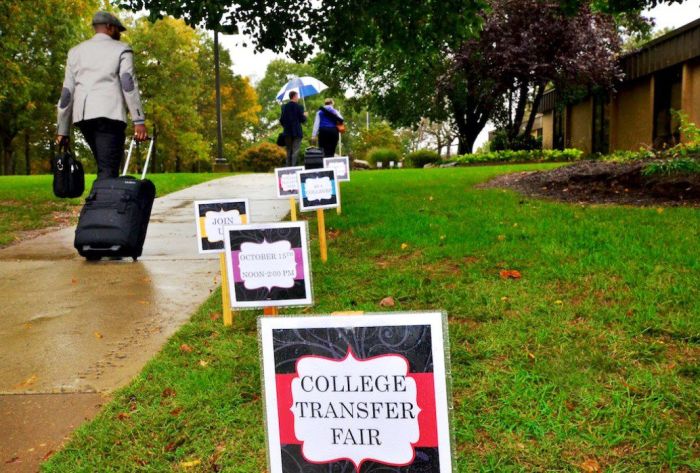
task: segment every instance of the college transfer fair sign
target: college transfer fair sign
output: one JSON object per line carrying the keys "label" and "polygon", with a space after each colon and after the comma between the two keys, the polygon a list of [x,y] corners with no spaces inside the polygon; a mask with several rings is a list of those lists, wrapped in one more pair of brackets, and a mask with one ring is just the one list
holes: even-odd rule
{"label": "college transfer fair sign", "polygon": [[310,264],[308,249],[308,234],[306,222],[287,222],[281,223],[246,225],[225,228],[225,251],[231,308],[252,308],[309,305],[313,303],[311,287]]}
{"label": "college transfer fair sign", "polygon": [[446,356],[446,320],[442,313],[394,313],[389,314],[275,317],[260,318],[259,325],[261,341],[270,473],[304,472],[383,473],[395,472],[452,473],[451,442],[449,422]]}
{"label": "college transfer fair sign", "polygon": [[197,231],[197,237],[199,253],[222,253],[224,250],[224,227],[229,226],[249,223],[248,218],[248,199],[219,199],[217,200],[211,200],[195,201],[194,206]]}

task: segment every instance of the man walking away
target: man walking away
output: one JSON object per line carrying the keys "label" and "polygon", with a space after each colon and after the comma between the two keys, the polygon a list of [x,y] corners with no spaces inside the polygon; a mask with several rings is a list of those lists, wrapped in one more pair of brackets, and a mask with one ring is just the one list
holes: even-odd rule
{"label": "man walking away", "polygon": [[285,142],[287,154],[286,166],[296,166],[300,149],[303,133],[301,124],[307,121],[307,114],[302,106],[298,104],[299,96],[296,91],[289,91],[289,102],[282,106],[280,122],[283,127],[283,133],[285,137]]}
{"label": "man walking away", "polygon": [[120,163],[124,153],[125,135],[127,118],[125,104],[128,109],[134,124],[134,137],[138,142],[147,139],[144,114],[134,70],[132,50],[129,45],[119,41],[121,32],[126,30],[118,18],[111,13],[100,11],[95,14],[91,21],[96,35],[69,50],[62,92],[58,105],[58,127],[56,144],[68,146],[71,124],[75,124],[81,131],[95,158],[98,170],[97,180],[118,177]]}

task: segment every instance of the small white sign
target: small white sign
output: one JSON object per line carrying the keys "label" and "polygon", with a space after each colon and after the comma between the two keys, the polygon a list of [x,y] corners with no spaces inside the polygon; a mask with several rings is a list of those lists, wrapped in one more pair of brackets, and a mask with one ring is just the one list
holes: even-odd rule
{"label": "small white sign", "polygon": [[334,169],[323,169],[317,169],[301,171],[297,172],[298,185],[300,196],[300,211],[306,211],[338,207],[339,203],[339,196],[337,190],[337,181]]}
{"label": "small white sign", "polygon": [[298,187],[297,172],[304,170],[304,166],[295,166],[291,167],[275,168],[276,185],[277,195],[278,198],[298,197]]}
{"label": "small white sign", "polygon": [[349,156],[341,156],[337,157],[324,158],[324,168],[330,169],[334,169],[336,173],[337,182],[350,181],[350,171]]}
{"label": "small white sign", "polygon": [[242,225],[224,228],[225,240],[225,252],[231,304],[231,308],[249,308],[310,305],[313,301],[311,292],[310,265],[308,254],[307,222],[284,222],[280,223],[249,225]]}
{"label": "small white sign", "polygon": [[394,161],[390,161],[389,164],[389,166],[390,168],[394,168],[395,164],[395,162]]}
{"label": "small white sign", "polygon": [[224,250],[224,227],[229,226],[249,223],[248,206],[248,199],[218,199],[216,200],[203,200],[194,202],[195,221],[196,225],[198,246],[199,253],[203,254],[210,253],[222,253]]}
{"label": "small white sign", "polygon": [[376,163],[376,166],[378,169],[383,167],[383,162],[380,161]]}

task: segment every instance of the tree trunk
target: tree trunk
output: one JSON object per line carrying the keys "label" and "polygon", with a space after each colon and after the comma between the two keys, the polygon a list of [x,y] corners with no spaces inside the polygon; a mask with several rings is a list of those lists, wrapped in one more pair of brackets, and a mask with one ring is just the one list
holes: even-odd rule
{"label": "tree trunk", "polygon": [[523,133],[524,136],[529,136],[531,133],[541,100],[543,96],[546,83],[540,83],[537,87],[535,97],[534,97],[532,106],[526,127]]}
{"label": "tree trunk", "polygon": [[519,135],[520,129],[528,99],[528,84],[525,82],[521,82],[519,89],[519,95],[516,107],[515,116],[512,123],[511,130],[509,130],[509,137],[511,141]]}
{"label": "tree trunk", "polygon": [[10,175],[13,165],[13,151],[12,142],[14,137],[9,137],[5,136],[3,139],[3,147],[2,166],[2,170],[4,175]]}
{"label": "tree trunk", "polygon": [[30,150],[30,139],[29,132],[27,129],[25,132],[25,167],[26,175],[30,175],[31,173]]}

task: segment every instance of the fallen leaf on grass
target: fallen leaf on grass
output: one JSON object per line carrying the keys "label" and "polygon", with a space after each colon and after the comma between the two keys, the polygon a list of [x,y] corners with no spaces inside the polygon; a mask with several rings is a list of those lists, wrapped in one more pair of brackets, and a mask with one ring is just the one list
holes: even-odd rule
{"label": "fallen leaf on grass", "polygon": [[656,212],[660,214],[664,212],[664,208],[657,208],[656,210],[658,211]]}
{"label": "fallen leaf on grass", "polygon": [[182,407],[178,407],[170,411],[170,415],[174,416],[178,416],[183,410],[183,408]]}
{"label": "fallen leaf on grass", "polygon": [[221,313],[219,312],[214,312],[210,314],[210,320],[215,321],[220,319],[221,317]]}
{"label": "fallen leaf on grass", "polygon": [[500,241],[502,241],[506,240],[506,236],[504,235],[498,235],[497,239]]}
{"label": "fallen leaf on grass", "polygon": [[395,301],[393,297],[389,296],[382,299],[379,304],[382,307],[391,307],[395,306]]}
{"label": "fallen leaf on grass", "polygon": [[330,229],[328,232],[328,238],[332,240],[338,238],[340,235],[340,230],[336,229]]}
{"label": "fallen leaf on grass", "polygon": [[183,344],[180,345],[180,351],[183,352],[190,353],[194,350],[188,345],[183,343]]}
{"label": "fallen leaf on grass", "polygon": [[563,305],[563,301],[561,300],[556,300],[555,303],[557,305]]}
{"label": "fallen leaf on grass", "polygon": [[596,473],[601,471],[601,468],[598,462],[594,459],[589,459],[582,462],[580,466],[583,471],[587,473]]}
{"label": "fallen leaf on grass", "polygon": [[42,461],[45,461],[49,459],[55,452],[54,450],[50,450],[42,457]]}
{"label": "fallen leaf on grass", "polygon": [[175,397],[176,395],[176,391],[173,389],[169,387],[168,387],[163,390],[162,395],[163,398],[171,397]]}
{"label": "fallen leaf on grass", "polygon": [[204,367],[208,366],[209,363],[207,361],[203,360],[199,360],[199,365],[203,367]]}
{"label": "fallen leaf on grass", "polygon": [[401,249],[404,250],[405,250],[410,246],[406,243],[402,243],[401,245]]}
{"label": "fallen leaf on grass", "polygon": [[536,358],[534,354],[530,352],[528,352],[527,355],[529,359],[534,360],[536,359],[534,358]]}
{"label": "fallen leaf on grass", "polygon": [[117,415],[118,420],[126,420],[130,418],[130,414],[125,412],[122,412]]}
{"label": "fallen leaf on grass", "polygon": [[520,272],[516,270],[510,270],[504,269],[499,272],[499,274],[501,279],[519,279],[522,277]]}
{"label": "fallen leaf on grass", "polygon": [[181,461],[180,466],[184,468],[190,468],[198,465],[201,464],[201,460],[197,459],[195,460],[188,461],[182,462]]}

